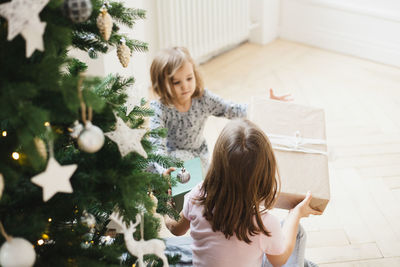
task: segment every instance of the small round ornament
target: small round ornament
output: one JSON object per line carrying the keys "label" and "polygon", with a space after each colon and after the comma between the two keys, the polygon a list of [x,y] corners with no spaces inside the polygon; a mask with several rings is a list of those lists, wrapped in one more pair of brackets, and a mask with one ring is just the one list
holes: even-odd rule
{"label": "small round ornament", "polygon": [[86,211],[83,211],[82,215],[84,215],[81,218],[81,222],[86,225],[90,228],[94,228],[96,225],[96,218],[91,214]]}
{"label": "small round ornament", "polygon": [[64,5],[64,13],[70,18],[72,22],[77,23],[81,23],[85,21],[91,16],[92,10],[92,5],[90,0],[65,0]]}
{"label": "small round ornament", "polygon": [[47,153],[46,146],[43,140],[37,137],[34,138],[34,143],[37,150],[40,156],[45,160],[47,159]]}
{"label": "small round ornament", "polygon": [[23,238],[15,238],[11,237],[1,246],[0,251],[0,265],[4,267],[29,267],[33,266],[36,258],[36,254],[32,244]]}
{"label": "small round ornament", "polygon": [[81,150],[88,153],[94,153],[101,149],[104,143],[104,139],[105,139],[103,132],[99,127],[95,126],[89,121],[87,121],[87,122],[84,129],[80,134],[78,138],[78,145]]}
{"label": "small round ornament", "polygon": [[111,35],[113,24],[112,19],[110,15],[107,11],[107,8],[104,4],[100,10],[101,11],[97,18],[97,26],[104,40],[108,41]]}
{"label": "small round ornament", "polygon": [[92,47],[88,49],[88,54],[91,59],[97,59],[98,57],[98,55],[96,51],[96,50]]}
{"label": "small round ornament", "polygon": [[183,167],[179,173],[177,175],[178,180],[182,183],[187,183],[190,179],[190,173]]}
{"label": "small round ornament", "polygon": [[80,121],[75,121],[74,124],[73,128],[68,128],[69,132],[70,132],[70,136],[75,139],[79,137],[79,136],[83,130],[84,128],[82,124],[80,123],[78,122]]}
{"label": "small round ornament", "polygon": [[130,60],[131,52],[129,48],[126,44],[126,40],[123,38],[122,37],[120,43],[117,48],[117,53],[119,60],[124,68],[126,68],[128,65]]}

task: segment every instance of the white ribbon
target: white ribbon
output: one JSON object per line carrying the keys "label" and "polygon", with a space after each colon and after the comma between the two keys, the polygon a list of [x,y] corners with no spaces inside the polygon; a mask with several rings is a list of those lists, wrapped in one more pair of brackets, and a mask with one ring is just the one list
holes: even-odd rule
{"label": "white ribbon", "polygon": [[314,149],[307,147],[307,145],[326,145],[326,141],[322,139],[302,138],[300,132],[301,131],[296,131],[295,135],[291,136],[272,134],[267,134],[268,138],[269,138],[273,148],[278,150],[287,151],[300,152],[305,153],[320,154],[327,155],[327,152],[322,150]]}

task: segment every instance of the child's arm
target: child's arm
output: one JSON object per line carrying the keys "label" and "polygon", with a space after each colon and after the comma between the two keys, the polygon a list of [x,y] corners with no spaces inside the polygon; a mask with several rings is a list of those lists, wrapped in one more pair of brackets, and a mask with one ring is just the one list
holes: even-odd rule
{"label": "child's arm", "polygon": [[225,117],[229,119],[235,118],[246,117],[247,115],[247,104],[238,104],[231,101],[226,100],[218,96],[207,90],[206,89],[204,93],[203,100],[204,110],[206,110],[212,115],[219,117]]}
{"label": "child's arm", "polygon": [[182,211],[180,214],[180,219],[177,221],[176,222],[173,218],[172,220],[168,215],[164,215],[164,219],[166,227],[170,230],[171,233],[177,236],[180,236],[184,234],[189,230],[190,226],[190,221],[188,220],[184,217]]}
{"label": "child's arm", "polygon": [[320,215],[323,213],[312,209],[309,205],[312,197],[311,193],[307,193],[307,195],[303,201],[297,205],[294,209],[290,210],[289,214],[284,223],[282,229],[283,234],[285,238],[284,245],[285,250],[283,254],[279,255],[267,255],[269,262],[274,266],[281,266],[286,263],[293,251],[296,242],[296,238],[298,230],[299,223],[301,218],[307,217],[311,214],[316,215]]}
{"label": "child's arm", "polygon": [[[150,118],[149,124],[150,130],[154,130],[160,128],[166,128],[166,127],[164,119],[164,112],[162,106],[161,107],[162,104],[156,101],[152,101],[150,104],[151,109],[155,110],[154,111],[154,115]],[[167,153],[166,138],[153,138],[151,137],[149,138],[152,143],[157,145],[157,149],[156,154],[165,155],[167,155]]]}
{"label": "child's arm", "polygon": [[282,101],[286,102],[291,101],[293,101],[293,97],[292,99],[291,94],[288,94],[280,96],[275,95],[272,88],[270,88],[269,91],[270,99]]}

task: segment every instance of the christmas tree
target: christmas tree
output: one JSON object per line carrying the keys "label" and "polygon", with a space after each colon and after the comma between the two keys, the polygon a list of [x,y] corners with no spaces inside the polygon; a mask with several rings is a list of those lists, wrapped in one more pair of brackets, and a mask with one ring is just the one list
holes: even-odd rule
{"label": "christmas tree", "polygon": [[[150,162],[156,162],[166,167],[180,164],[172,159],[152,154],[154,148],[148,138],[162,138],[166,134],[165,129],[146,130],[146,118],[153,113],[146,106],[145,100],[128,112],[125,104],[127,97],[126,90],[134,83],[134,79],[113,75],[105,77],[85,77],[84,73],[87,67],[84,63],[68,56],[69,49],[76,48],[87,51],[93,59],[100,53],[106,53],[112,46],[117,47],[119,59],[124,66],[128,65],[131,51],[147,51],[147,43],[127,38],[118,32],[121,24],[132,28],[136,20],[145,18],[145,10],[126,8],[119,2],[106,3],[96,0],[0,0],[0,179],[0,222],[3,244],[0,251],[0,265],[5,266],[74,266],[131,266],[141,261],[140,246],[145,247],[145,242],[136,249],[129,247],[138,244],[135,239],[152,240],[158,244],[159,219],[153,214],[155,206],[154,193],[158,199],[158,213],[173,213],[167,204],[169,183],[159,175],[145,172]],[[145,258],[146,265],[163,266],[162,255],[154,249]],[[110,214],[113,224],[124,230],[124,235],[110,235]]]}

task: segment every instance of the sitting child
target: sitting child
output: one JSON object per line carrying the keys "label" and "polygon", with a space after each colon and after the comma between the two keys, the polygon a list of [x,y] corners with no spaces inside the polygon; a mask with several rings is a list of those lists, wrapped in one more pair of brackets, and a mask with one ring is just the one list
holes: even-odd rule
{"label": "sitting child", "polygon": [[[225,100],[209,91],[203,87],[202,79],[192,58],[186,48],[180,47],[175,47],[168,49],[162,50],[153,60],[150,71],[153,91],[158,95],[159,99],[150,103],[151,108],[154,110],[155,114],[150,120],[150,129],[163,128],[168,128],[168,135],[166,139],[153,139],[153,142],[158,145],[159,149],[158,154],[173,156],[182,160],[187,160],[196,157],[200,157],[204,170],[206,170],[208,165],[208,147],[203,132],[207,118],[212,115],[220,117],[233,118],[245,117],[247,112],[247,104],[237,104]],[[169,174],[173,169],[166,170],[155,163],[149,170],[155,172]],[[270,99],[287,101],[289,95],[279,96],[274,95],[271,88],[270,93]]]}
{"label": "sitting child", "polygon": [[176,221],[167,216],[163,216],[167,227],[174,235],[184,235],[189,229],[192,238],[193,266],[214,266],[218,267],[243,266],[283,266],[304,266],[305,238],[305,233],[299,224],[301,218],[311,214],[318,215],[322,213],[309,207],[312,194],[308,193],[304,200],[291,210],[281,227],[279,220],[268,211],[274,205],[279,188],[279,181],[275,157],[270,143],[267,137],[256,125],[249,121],[241,119],[229,122],[225,127],[216,142],[211,163],[204,181],[193,189],[186,195],[180,221]]}

